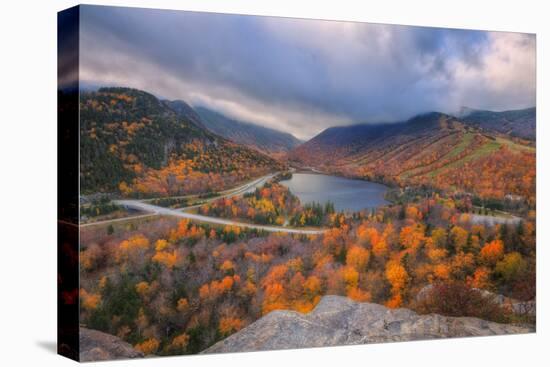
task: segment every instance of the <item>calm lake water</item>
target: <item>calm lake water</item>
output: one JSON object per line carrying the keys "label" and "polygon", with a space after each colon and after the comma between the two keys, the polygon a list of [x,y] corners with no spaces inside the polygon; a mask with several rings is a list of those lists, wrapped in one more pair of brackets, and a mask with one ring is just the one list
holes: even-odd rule
{"label": "calm lake water", "polygon": [[298,173],[294,173],[291,179],[280,183],[289,188],[292,193],[299,197],[302,203],[318,202],[323,204],[329,201],[334,203],[336,210],[343,211],[357,211],[374,208],[390,203],[384,199],[384,194],[389,188],[383,185],[367,181],[351,179],[320,174]]}

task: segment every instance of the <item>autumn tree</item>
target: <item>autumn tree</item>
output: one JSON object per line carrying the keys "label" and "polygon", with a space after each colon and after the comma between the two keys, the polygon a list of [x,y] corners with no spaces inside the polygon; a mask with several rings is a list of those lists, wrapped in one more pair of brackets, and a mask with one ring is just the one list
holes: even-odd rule
{"label": "autumn tree", "polygon": [[513,252],[505,255],[501,260],[496,263],[495,269],[495,273],[506,283],[511,283],[515,279],[519,279],[520,275],[527,269],[527,262],[523,258],[521,254],[517,252]]}
{"label": "autumn tree", "polygon": [[154,338],[150,338],[148,339],[135,345],[134,347],[138,350],[142,352],[146,355],[154,354],[158,349],[160,344],[158,340]]}
{"label": "autumn tree", "polygon": [[424,229],[422,225],[417,224],[415,225],[410,225],[402,228],[399,237],[400,242],[402,246],[411,251],[413,254],[416,253],[425,240],[424,233]]}
{"label": "autumn tree", "polygon": [[502,240],[496,239],[484,245],[481,250],[480,254],[481,260],[485,263],[489,265],[494,265],[503,257],[504,253],[504,246]]}
{"label": "autumn tree", "polygon": [[392,298],[386,303],[389,308],[395,308],[401,306],[403,299],[403,292],[408,281],[409,277],[406,270],[402,265],[395,261],[389,261],[386,267],[385,275],[387,279],[391,286]]}
{"label": "autumn tree", "polygon": [[450,238],[454,246],[454,250],[457,252],[464,251],[467,245],[468,241],[468,237],[469,233],[463,228],[459,226],[455,226],[451,229],[450,234]]}
{"label": "autumn tree", "polygon": [[366,249],[360,246],[355,245],[350,248],[347,252],[346,259],[346,264],[353,267],[357,270],[361,271],[365,270],[369,260],[370,256],[370,252]]}

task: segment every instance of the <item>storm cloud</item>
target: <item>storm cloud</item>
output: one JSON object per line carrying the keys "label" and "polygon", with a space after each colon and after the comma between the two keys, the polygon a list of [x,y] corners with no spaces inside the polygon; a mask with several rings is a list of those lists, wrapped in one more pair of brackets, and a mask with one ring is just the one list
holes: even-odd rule
{"label": "storm cloud", "polygon": [[201,105],[217,110],[232,117],[289,132],[305,140],[330,126],[349,124],[399,121],[426,111],[456,112],[462,106],[484,109],[501,110],[535,106],[536,78],[535,35],[525,34],[359,23],[128,8],[81,6],[80,79],[86,84],[127,86],[147,90],[162,98],[182,99],[196,106]]}

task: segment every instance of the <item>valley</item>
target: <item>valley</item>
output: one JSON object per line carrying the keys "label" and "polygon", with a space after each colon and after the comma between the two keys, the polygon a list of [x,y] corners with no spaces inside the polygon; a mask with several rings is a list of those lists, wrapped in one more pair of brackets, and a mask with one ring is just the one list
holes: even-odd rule
{"label": "valley", "polygon": [[448,115],[437,113],[432,113],[418,116],[404,123],[399,123],[380,125],[359,125],[328,129],[289,153],[289,160],[291,164],[315,167],[325,172],[385,183],[392,186],[428,187],[451,194],[460,193],[471,195],[478,201],[486,202],[502,200],[511,195],[523,201],[528,208],[535,203],[535,149],[532,142],[517,141],[509,137],[493,136],[471,127]]}
{"label": "valley", "polygon": [[213,132],[229,139],[237,143],[250,146],[264,153],[280,156],[296,147],[303,142],[290,134],[268,128],[262,127],[260,125],[247,122],[239,121],[229,118],[220,113],[204,107],[198,107],[197,112],[202,119],[204,125]]}
{"label": "valley", "polygon": [[58,243],[58,353],[86,361],[361,344],[475,336],[532,333],[537,331],[537,237],[537,87],[537,34],[231,14],[141,8],[80,5],[58,14]]}
{"label": "valley", "polygon": [[433,313],[447,317],[474,317],[495,322],[494,331],[518,330],[517,325],[535,325],[534,313],[511,311],[497,302],[498,297],[477,294],[477,289],[527,303],[535,299],[536,231],[535,142],[463,121],[457,117],[436,112],[416,116],[404,122],[331,127],[306,142],[282,145],[280,132],[253,128],[234,135],[235,122],[224,121],[231,128],[214,131],[204,117],[213,112],[198,111],[184,101],[163,101],[145,92],[127,88],[104,88],[83,95],[81,103],[82,115],[82,192],[80,239],[80,283],[81,326],[113,335],[130,344],[142,355],[193,354],[218,348],[231,334],[253,330],[277,309],[308,315],[326,300],[338,295],[343,303],[354,301],[367,307],[410,308],[413,319],[426,320]]}

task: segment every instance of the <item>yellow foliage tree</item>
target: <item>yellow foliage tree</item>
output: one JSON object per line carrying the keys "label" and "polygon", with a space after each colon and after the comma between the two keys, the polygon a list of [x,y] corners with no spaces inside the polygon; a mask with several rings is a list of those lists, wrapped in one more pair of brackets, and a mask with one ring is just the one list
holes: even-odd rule
{"label": "yellow foliage tree", "polygon": [[464,250],[467,244],[468,236],[468,230],[467,232],[464,228],[457,226],[456,226],[452,228],[450,232],[450,236],[453,242],[455,248],[457,252]]}
{"label": "yellow foliage tree", "polygon": [[369,302],[371,299],[371,294],[356,287],[352,288],[347,289],[347,296],[353,300],[354,300],[358,302]]}
{"label": "yellow foliage tree", "polygon": [[357,287],[358,282],[359,278],[359,274],[355,268],[351,266],[346,266],[341,269],[342,280],[343,279],[347,289],[349,288],[353,288]]}
{"label": "yellow foliage tree", "polygon": [[425,239],[424,234],[424,230],[423,226],[419,225],[412,225],[403,227],[400,233],[399,238],[400,242],[405,248],[416,252],[419,248]]}
{"label": "yellow foliage tree", "polygon": [[392,287],[392,289],[396,291],[400,291],[404,289],[406,284],[408,280],[408,275],[406,269],[402,265],[395,261],[391,261],[387,263],[385,275]]}
{"label": "yellow foliage tree", "polygon": [[149,283],[145,281],[143,281],[136,284],[136,287],[135,287],[138,294],[143,297],[144,296],[148,293],[149,289]]}
{"label": "yellow foliage tree", "polygon": [[234,271],[234,266],[233,262],[229,260],[225,260],[220,267],[220,270],[227,273]]}
{"label": "yellow foliage tree", "polygon": [[234,332],[239,330],[244,326],[244,322],[241,319],[233,317],[222,317],[219,322],[219,329],[220,333],[224,335],[228,335]]}
{"label": "yellow foliage tree", "polygon": [[357,270],[364,270],[368,264],[370,256],[370,252],[366,249],[360,246],[355,245],[350,248],[347,253],[346,258],[346,264],[353,267]]}
{"label": "yellow foliage tree", "polygon": [[177,252],[174,250],[173,252],[169,252],[165,251],[156,252],[155,254],[152,258],[153,261],[160,263],[167,267],[168,269],[172,269],[178,262],[179,258]]}
{"label": "yellow foliage tree", "polygon": [[135,345],[136,349],[142,352],[146,355],[154,354],[158,349],[160,345],[159,341],[157,339],[153,338],[149,338],[141,343]]}
{"label": "yellow foliage tree", "polygon": [[176,307],[179,312],[185,312],[189,310],[189,303],[187,299],[188,298],[180,298],[177,303],[177,307]]}
{"label": "yellow foliage tree", "polygon": [[87,309],[88,310],[92,310],[96,309],[101,301],[101,296],[98,294],[91,293],[87,292],[84,288],[81,288],[79,293],[80,293],[81,304],[83,308]]}
{"label": "yellow foliage tree", "polygon": [[168,246],[168,241],[167,241],[164,239],[160,239],[155,242],[155,250],[157,251],[161,251],[165,250]]}
{"label": "yellow foliage tree", "polygon": [[307,299],[311,300],[315,297],[320,294],[321,288],[321,282],[319,278],[315,276],[312,275],[307,278],[303,285],[304,292]]}
{"label": "yellow foliage tree", "polygon": [[184,333],[173,338],[173,339],[170,345],[172,349],[177,349],[181,350],[186,348],[189,342],[190,338],[188,334]]}

